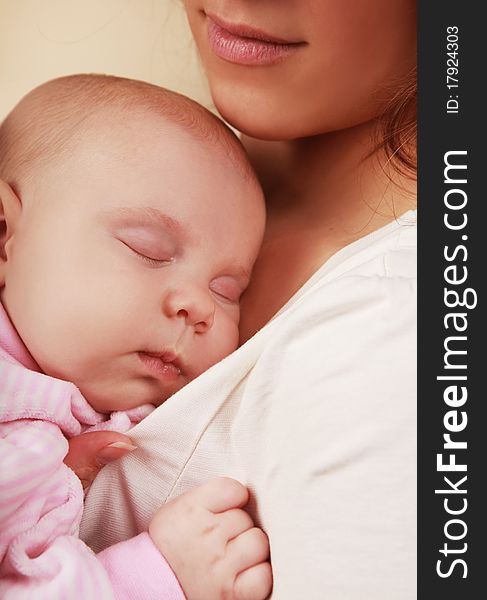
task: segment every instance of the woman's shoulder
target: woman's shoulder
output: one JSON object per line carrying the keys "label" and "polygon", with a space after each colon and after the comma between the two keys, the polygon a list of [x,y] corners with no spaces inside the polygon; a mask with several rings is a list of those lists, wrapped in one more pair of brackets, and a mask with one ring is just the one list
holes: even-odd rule
{"label": "woman's shoulder", "polygon": [[371,325],[371,315],[367,316],[367,308],[376,312],[382,324],[387,326],[387,320],[404,313],[407,306],[412,316],[416,311],[416,276],[417,260],[416,227],[415,213],[411,211],[398,220],[344,248],[323,265],[274,318],[275,325],[281,324],[286,329],[293,323],[305,333],[309,328],[306,323],[330,322],[335,321],[340,323],[365,319],[366,326]]}
{"label": "woman's shoulder", "polygon": [[[301,442],[305,448],[314,436],[318,448],[323,448],[344,435],[375,447],[383,443],[389,448],[397,441],[398,431],[403,431],[405,445],[415,425],[416,385],[416,323],[415,246],[413,229],[396,229],[363,246],[321,277],[291,306],[276,318],[258,360],[249,376],[245,397],[252,408],[249,413],[270,414],[266,435],[282,436],[282,450],[297,426],[304,433]],[[363,435],[365,428],[368,432],[366,441]],[[345,450],[352,452],[353,443]],[[252,405],[251,398],[259,398]]]}
{"label": "woman's shoulder", "polygon": [[[366,404],[380,412],[393,410],[414,411],[415,401],[417,309],[415,268],[416,252],[414,225],[391,228],[377,239],[367,241],[322,275],[290,306],[276,318],[250,378],[265,394],[268,406],[273,406],[275,400],[292,421],[306,404],[306,421],[323,419],[324,401],[347,421],[347,412],[357,410],[357,414],[362,414],[355,404]],[[299,398],[298,407],[283,407],[283,396],[291,403]],[[249,385],[249,393],[255,389]]]}
{"label": "woman's shoulder", "polygon": [[386,226],[360,239],[344,248],[332,257],[316,274],[316,280],[331,281],[344,277],[381,277],[387,279],[405,278],[416,279],[417,243],[417,228],[416,211],[409,211]]}

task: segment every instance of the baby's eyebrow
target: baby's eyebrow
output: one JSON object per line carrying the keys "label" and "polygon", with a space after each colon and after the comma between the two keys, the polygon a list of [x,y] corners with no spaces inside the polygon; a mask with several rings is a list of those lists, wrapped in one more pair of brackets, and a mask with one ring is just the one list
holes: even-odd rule
{"label": "baby's eyebrow", "polygon": [[118,208],[108,210],[103,213],[105,217],[122,225],[130,225],[134,223],[141,223],[153,226],[154,225],[160,228],[173,233],[179,237],[187,237],[188,233],[187,228],[176,219],[153,207],[116,207]]}

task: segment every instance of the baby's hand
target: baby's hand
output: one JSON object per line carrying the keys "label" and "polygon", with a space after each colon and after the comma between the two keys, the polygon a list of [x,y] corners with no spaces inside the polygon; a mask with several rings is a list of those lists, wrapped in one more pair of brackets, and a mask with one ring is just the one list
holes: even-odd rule
{"label": "baby's hand", "polygon": [[165,504],[155,515],[149,527],[149,535],[172,568],[189,600],[264,600],[271,592],[272,580],[267,535],[260,529],[255,527],[249,515],[241,509],[248,501],[248,490],[237,481],[227,478],[217,478]]}

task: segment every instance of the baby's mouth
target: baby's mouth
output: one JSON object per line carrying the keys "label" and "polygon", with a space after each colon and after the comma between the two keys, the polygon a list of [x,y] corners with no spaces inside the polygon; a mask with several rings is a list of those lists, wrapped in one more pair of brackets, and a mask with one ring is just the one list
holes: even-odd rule
{"label": "baby's mouth", "polygon": [[160,380],[164,382],[172,382],[177,380],[184,372],[184,366],[181,360],[173,351],[168,350],[160,352],[139,351],[138,356],[147,369]]}

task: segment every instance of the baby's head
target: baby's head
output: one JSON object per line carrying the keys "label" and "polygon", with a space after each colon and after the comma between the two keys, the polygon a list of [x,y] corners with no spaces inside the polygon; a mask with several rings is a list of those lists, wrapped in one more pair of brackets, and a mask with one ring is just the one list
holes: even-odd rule
{"label": "baby's head", "polygon": [[76,384],[94,408],[103,412],[130,408],[149,402],[157,405],[236,348],[238,340],[239,298],[246,286],[263,236],[264,206],[261,191],[238,140],[218,119],[190,99],[149,84],[108,76],[84,75],[61,78],[44,84],[26,96],[0,126],[0,284],[2,301],[19,335],[43,372]]}

